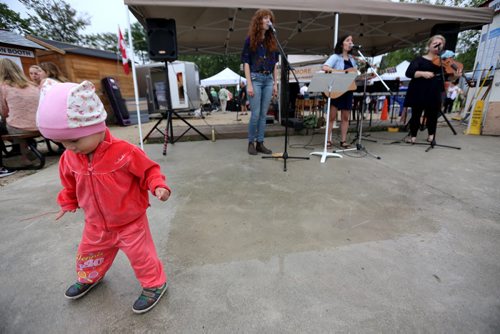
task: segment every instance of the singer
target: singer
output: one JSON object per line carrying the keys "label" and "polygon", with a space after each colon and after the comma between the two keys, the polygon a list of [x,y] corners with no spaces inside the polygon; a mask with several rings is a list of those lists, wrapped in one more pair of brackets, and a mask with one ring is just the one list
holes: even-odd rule
{"label": "singer", "polygon": [[[353,45],[354,47],[352,35],[347,35],[340,38],[337,43],[334,50],[334,54],[327,59],[322,68],[326,72],[330,72],[335,71],[339,72],[352,71],[357,72],[357,63],[352,55]],[[349,91],[335,99],[331,99],[330,108],[330,117],[328,129],[327,128],[329,139],[327,144],[330,149],[332,146],[332,129],[338,110],[341,110],[341,120],[340,129],[341,135],[340,148],[345,149],[350,147],[346,142],[346,138],[349,125],[349,118],[353,103],[353,91]]]}
{"label": "singer", "polygon": [[255,156],[259,152],[271,155],[272,151],[264,146],[264,137],[266,125],[266,116],[271,100],[272,96],[277,94],[277,65],[279,54],[276,41],[273,35],[274,28],[272,24],[275,20],[274,15],[269,9],[260,9],[255,12],[250,22],[248,35],[245,41],[241,57],[241,60],[244,65],[245,76],[247,81],[247,91],[251,112],[248,130],[248,153]]}
{"label": "singer", "polygon": [[426,48],[426,55],[418,57],[411,62],[406,72],[406,76],[411,78],[408,88],[405,101],[405,105],[412,108],[412,113],[410,121],[410,135],[405,141],[412,144],[416,142],[416,138],[420,124],[420,117],[424,111],[427,124],[428,134],[427,142],[433,143],[436,130],[438,114],[441,108],[442,96],[444,89],[441,67],[433,64],[433,59],[439,56],[445,45],[446,41],[442,35],[434,35],[428,40]]}

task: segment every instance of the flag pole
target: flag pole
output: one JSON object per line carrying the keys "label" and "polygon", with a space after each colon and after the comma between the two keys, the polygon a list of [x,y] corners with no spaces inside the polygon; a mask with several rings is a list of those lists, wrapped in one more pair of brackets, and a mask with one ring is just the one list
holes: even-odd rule
{"label": "flag pole", "polygon": [[135,61],[134,56],[133,39],[132,41],[131,27],[130,22],[129,7],[125,5],[126,9],[127,24],[128,28],[129,50],[131,50],[131,56],[130,54],[132,65],[132,69],[134,89],[135,100],[137,117],[138,121],[138,125],[140,145],[141,149],[144,150],[143,142],[142,138],[142,128],[140,111],[139,104],[138,89],[136,77]]}

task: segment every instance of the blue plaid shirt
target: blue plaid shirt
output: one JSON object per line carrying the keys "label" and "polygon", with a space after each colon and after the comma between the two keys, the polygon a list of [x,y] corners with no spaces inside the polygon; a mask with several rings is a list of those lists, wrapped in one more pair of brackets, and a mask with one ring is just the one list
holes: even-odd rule
{"label": "blue plaid shirt", "polygon": [[258,72],[267,71],[273,73],[275,65],[278,61],[279,52],[268,52],[262,43],[260,43],[255,51],[250,50],[250,37],[247,37],[245,41],[244,47],[242,52],[241,59],[242,63],[248,63],[250,66],[250,72]]}

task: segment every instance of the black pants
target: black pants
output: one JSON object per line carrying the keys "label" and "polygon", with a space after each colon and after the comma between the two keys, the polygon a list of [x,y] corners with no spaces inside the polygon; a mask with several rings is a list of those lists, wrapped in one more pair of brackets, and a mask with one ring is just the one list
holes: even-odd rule
{"label": "black pants", "polygon": [[451,113],[454,101],[450,98],[446,98],[444,104],[444,113]]}
{"label": "black pants", "polygon": [[437,105],[433,107],[424,107],[420,106],[412,107],[412,115],[410,121],[410,131],[411,137],[416,137],[420,126],[420,119],[423,111],[425,111],[426,123],[429,135],[434,135],[436,131],[438,114],[440,109],[440,105]]}

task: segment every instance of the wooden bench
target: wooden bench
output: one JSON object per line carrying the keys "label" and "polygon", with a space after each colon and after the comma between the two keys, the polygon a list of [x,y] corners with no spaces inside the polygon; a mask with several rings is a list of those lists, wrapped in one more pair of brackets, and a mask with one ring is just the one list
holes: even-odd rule
{"label": "wooden bench", "polygon": [[24,166],[9,166],[9,169],[18,170],[36,169],[40,169],[44,167],[45,163],[45,155],[40,152],[37,148],[37,143],[36,139],[43,136],[38,132],[34,132],[23,134],[6,134],[1,136],[1,153],[3,158],[7,152],[6,147],[4,141],[25,140],[30,151],[35,155],[36,159],[34,165]]}

